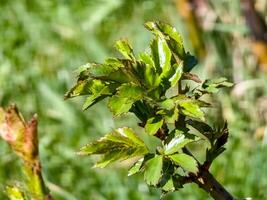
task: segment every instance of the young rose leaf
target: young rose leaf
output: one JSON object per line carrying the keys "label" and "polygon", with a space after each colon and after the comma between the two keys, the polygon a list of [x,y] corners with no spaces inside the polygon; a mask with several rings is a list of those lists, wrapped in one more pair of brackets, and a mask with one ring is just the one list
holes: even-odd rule
{"label": "young rose leaf", "polygon": [[118,66],[114,67],[112,65],[102,64],[93,64],[88,70],[88,71],[92,77],[102,77],[110,75],[111,73],[116,71],[118,70]]}
{"label": "young rose leaf", "polygon": [[172,99],[167,99],[159,103],[160,109],[156,114],[162,116],[164,119],[166,123],[173,123],[177,120],[179,115],[178,110],[178,108],[177,108],[174,100]]}
{"label": "young rose leaf", "polygon": [[147,161],[154,157],[154,154],[145,154],[147,155],[143,155],[145,156],[141,158],[132,165],[132,166],[128,171],[128,176],[131,176],[137,173],[141,172],[141,170],[143,171],[145,164]]}
{"label": "young rose leaf", "polygon": [[176,107],[172,108],[174,109],[168,110],[160,110],[155,114],[161,115],[163,119],[164,119],[166,123],[175,123],[175,122],[178,118],[179,114],[178,112],[178,108]]}
{"label": "young rose leaf", "polygon": [[118,116],[129,111],[131,108],[134,102],[132,99],[124,98],[125,97],[120,97],[116,95],[114,95],[109,99],[108,106],[111,112],[116,116]]}
{"label": "young rose leaf", "polygon": [[128,98],[137,100],[141,99],[144,94],[144,89],[140,86],[137,85],[133,83],[127,83],[123,84],[119,87],[117,92],[116,95],[118,95],[120,97],[126,97]]}
{"label": "young rose leaf", "polygon": [[156,69],[153,65],[145,63],[146,62],[141,61],[137,61],[135,65],[133,65],[133,66],[135,70],[135,75],[136,73],[138,77],[140,82],[144,85],[149,89],[155,88],[159,86],[161,80],[159,75],[156,70]]}
{"label": "young rose leaf", "polygon": [[85,80],[79,80],[81,81],[77,81],[76,85],[68,91],[65,95],[65,99],[74,97],[87,94],[90,94],[90,92],[86,86],[87,86],[87,82],[89,81]]}
{"label": "young rose leaf", "polygon": [[169,80],[171,84],[171,87],[174,87],[180,79],[182,75],[183,71],[183,64],[181,61],[179,64],[175,64],[173,67],[175,68],[175,72],[171,77]]}
{"label": "young rose leaf", "polygon": [[145,22],[145,27],[156,35],[164,35],[167,41],[169,46],[172,50],[175,53],[182,59],[184,58],[186,54],[184,48],[182,38],[180,34],[178,33],[176,29],[168,24],[160,22],[147,22],[146,24]]}
{"label": "young rose leaf", "polygon": [[145,167],[144,178],[148,185],[151,185],[156,186],[159,182],[160,179],[162,175],[163,157],[162,155],[154,155],[156,156],[152,158],[146,162]]}
{"label": "young rose leaf", "polygon": [[143,165],[144,159],[145,158],[142,158],[140,159],[135,163],[134,164],[128,171],[128,176],[131,176],[138,173],[138,171],[139,173]]}
{"label": "young rose leaf", "polygon": [[87,63],[85,64],[80,66],[75,70],[76,71],[74,72],[79,74],[79,76],[83,74],[81,73],[83,73],[89,68],[90,68],[91,63]]}
{"label": "young rose leaf", "polygon": [[173,109],[175,106],[175,101],[172,99],[167,99],[165,100],[160,102],[159,104],[160,108],[164,109],[169,110]]}
{"label": "young rose leaf", "polygon": [[233,83],[227,82],[227,79],[223,77],[222,78],[214,79],[209,79],[205,81],[202,85],[202,89],[204,92],[211,93],[217,93],[219,90],[219,88],[224,87],[232,87],[233,85]]}
{"label": "young rose leaf", "polygon": [[158,130],[162,127],[163,123],[163,119],[162,118],[158,116],[159,117],[153,117],[147,120],[145,127],[145,131],[150,135],[152,135],[156,134]]}
{"label": "young rose leaf", "polygon": [[91,95],[88,96],[83,106],[83,108],[84,110],[90,107],[90,106],[115,92],[116,85],[115,88],[113,84],[111,84],[107,85],[101,81],[99,80],[93,80],[89,82],[88,81],[87,87],[90,92]]}
{"label": "young rose leaf", "polygon": [[189,171],[190,172],[197,173],[198,169],[197,167],[197,163],[195,159],[193,157],[183,153],[178,153],[180,154],[175,154],[167,156],[174,162],[174,163],[180,166],[185,170]]}
{"label": "young rose leaf", "polygon": [[195,140],[191,138],[187,138],[185,134],[179,134],[175,136],[169,143],[164,146],[164,154],[166,155],[170,155],[176,153],[182,148],[189,143],[195,141]]}
{"label": "young rose leaf", "polygon": [[169,177],[169,178],[165,184],[162,188],[163,191],[166,192],[171,192],[175,191],[175,188],[174,183],[172,177]]}
{"label": "young rose leaf", "polygon": [[104,64],[107,65],[112,66],[112,68],[117,69],[119,69],[125,67],[123,64],[124,63],[120,60],[122,59],[112,57],[108,57],[110,58],[105,59]]}
{"label": "young rose leaf", "polygon": [[225,123],[222,129],[220,129],[216,131],[218,133],[215,133],[215,136],[216,140],[215,145],[217,148],[222,147],[225,143],[226,145],[227,139],[228,141],[229,132],[227,123],[225,121]]}
{"label": "young rose leaf", "polygon": [[144,73],[144,77],[146,85],[147,85],[152,88],[155,88],[159,86],[160,84],[160,76],[159,76],[154,68],[155,67],[152,67],[148,65],[146,65]]}
{"label": "young rose leaf", "polygon": [[102,168],[109,164],[118,160],[124,160],[132,157],[144,155],[148,153],[148,149],[142,140],[134,133],[132,129],[126,127],[122,128],[119,128],[108,134],[102,138],[87,145],[81,148],[79,155],[86,155],[99,154],[104,156],[100,160],[95,166]]}
{"label": "young rose leaf", "polygon": [[109,103],[108,104],[110,109],[113,113],[115,115],[119,115],[128,112],[131,108],[133,104],[134,103],[142,98],[144,94],[144,89],[143,91],[142,87],[135,85],[137,84],[129,83],[125,83],[127,84],[122,84],[118,89],[116,94],[109,99]]}
{"label": "young rose leaf", "polygon": [[131,46],[128,42],[127,40],[120,40],[116,42],[115,46],[120,53],[127,59],[131,60],[134,59],[133,50]]}
{"label": "young rose leaf", "polygon": [[164,39],[160,37],[156,37],[153,41],[152,39],[151,47],[152,57],[156,67],[161,74],[161,77],[163,77],[167,75],[170,70],[171,65],[170,60],[171,62],[171,52],[168,46],[168,45]]}
{"label": "young rose leaf", "polygon": [[87,75],[91,78],[98,79],[109,82],[125,83],[130,81],[131,79],[128,75],[124,70],[125,67],[123,62],[120,60],[116,58],[109,58],[108,60],[107,58],[103,64],[90,64],[90,66],[86,71]]}
{"label": "young rose leaf", "polygon": [[198,102],[192,101],[185,101],[180,103],[179,102],[180,112],[183,114],[187,116],[202,120],[203,121],[205,120],[203,111],[202,111],[197,103]]}
{"label": "young rose leaf", "polygon": [[203,122],[190,119],[186,121],[187,123],[188,124],[194,128],[200,133],[204,136],[211,142],[211,141],[213,137],[213,130],[208,124]]}
{"label": "young rose leaf", "polygon": [[108,96],[106,95],[102,95],[102,97],[100,92],[99,94],[89,95],[86,99],[82,107],[83,110],[85,110],[92,106],[96,103],[102,100]]}
{"label": "young rose leaf", "polygon": [[151,56],[152,55],[150,55],[146,53],[140,53],[139,56],[140,60],[144,62],[146,64],[153,67],[154,69],[155,67],[155,65],[153,60]]}

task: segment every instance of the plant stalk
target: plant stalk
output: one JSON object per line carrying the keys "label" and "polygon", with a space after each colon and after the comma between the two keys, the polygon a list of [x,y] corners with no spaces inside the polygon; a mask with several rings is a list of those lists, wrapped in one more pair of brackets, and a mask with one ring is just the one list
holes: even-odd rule
{"label": "plant stalk", "polygon": [[193,182],[197,184],[197,185],[208,193],[213,199],[218,200],[234,200],[234,197],[217,181],[209,171],[201,168],[197,176],[193,178]]}
{"label": "plant stalk", "polygon": [[45,184],[42,175],[41,168],[41,164],[39,160],[40,159],[36,159],[29,162],[28,162],[24,160],[23,163],[23,170],[25,177],[25,184],[26,182],[28,192],[30,192],[30,199],[35,200],[52,200],[52,198],[50,195],[50,193]]}

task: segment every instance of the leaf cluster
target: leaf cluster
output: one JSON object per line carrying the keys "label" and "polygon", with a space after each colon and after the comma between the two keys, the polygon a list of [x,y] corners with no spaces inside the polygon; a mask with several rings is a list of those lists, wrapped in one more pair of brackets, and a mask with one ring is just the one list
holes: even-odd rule
{"label": "leaf cluster", "polygon": [[[219,88],[233,86],[223,78],[201,81],[199,77],[190,72],[197,63],[197,59],[185,50],[181,36],[173,26],[160,22],[148,22],[144,25],[154,36],[151,41],[149,50],[136,55],[127,40],[120,40],[116,42],[115,46],[122,56],[118,58],[108,58],[102,64],[94,63],[89,63],[79,68],[79,74],[77,82],[73,88],[64,97],[69,98],[83,95],[87,97],[82,109],[87,109],[103,99],[108,98],[108,106],[115,117],[130,112],[140,120],[140,126],[144,127],[145,133],[160,140],[162,145],[157,147],[154,151],[150,152],[144,143],[132,129],[125,127],[113,131],[102,138],[87,145],[81,149],[80,154],[85,155],[99,154],[103,156],[95,167],[104,167],[112,162],[138,156],[142,157],[129,169],[129,176],[144,171],[144,178],[147,184],[160,188],[164,192],[174,191],[182,187],[193,176],[197,176],[199,169],[202,165],[190,152],[188,145],[201,139],[191,132],[191,128],[196,129],[210,145],[206,152],[206,159],[205,163],[208,167],[217,156],[224,151],[223,145],[227,142],[228,130],[226,125],[221,130],[213,130],[205,121],[205,115],[203,108],[212,106],[200,98],[204,95],[218,92]],[[192,88],[187,84],[188,80],[196,83],[197,87]],[[167,95],[171,88],[176,88],[178,93]]]}

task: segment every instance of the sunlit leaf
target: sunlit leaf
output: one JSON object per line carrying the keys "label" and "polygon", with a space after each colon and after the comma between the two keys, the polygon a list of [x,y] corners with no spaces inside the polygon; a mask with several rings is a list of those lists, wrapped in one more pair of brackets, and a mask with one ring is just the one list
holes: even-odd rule
{"label": "sunlit leaf", "polygon": [[161,75],[161,76],[165,76],[169,71],[171,66],[170,60],[171,62],[171,52],[165,40],[166,39],[164,39],[160,37],[156,37],[153,41],[152,39],[151,48],[152,55],[156,68],[159,69],[160,69]]}
{"label": "sunlit leaf", "polygon": [[146,123],[145,128],[146,132],[150,135],[152,135],[156,134],[156,132],[160,129],[163,124],[163,119],[160,117],[153,117],[149,119],[148,120]]}
{"label": "sunlit leaf", "polygon": [[113,131],[102,138],[87,145],[81,148],[79,155],[86,155],[99,154],[104,156],[100,160],[94,167],[104,167],[109,164],[118,160],[124,160],[132,157],[145,155],[148,151],[147,147],[141,139],[134,133],[132,129],[126,127],[124,128],[120,128]]}
{"label": "sunlit leaf", "polygon": [[133,83],[125,83],[127,84],[122,84],[118,89],[117,93],[115,94],[121,97],[125,97],[133,99],[137,99],[136,100],[141,98],[144,94],[144,92],[143,88]]}
{"label": "sunlit leaf", "polygon": [[189,171],[190,172],[196,173],[198,170],[197,165],[198,167],[196,160],[192,157],[188,155],[183,153],[178,153],[180,154],[175,154],[167,156],[174,162],[174,163],[180,166],[185,170]]}
{"label": "sunlit leaf", "polygon": [[205,92],[212,93],[217,93],[219,90],[219,88],[224,87],[232,87],[233,85],[233,83],[227,82],[227,79],[225,78],[220,78],[218,79],[209,79],[205,81],[202,85],[202,87]]}
{"label": "sunlit leaf", "polygon": [[163,191],[166,192],[170,192],[175,191],[175,189],[172,177],[170,177],[162,188]]}
{"label": "sunlit leaf", "polygon": [[7,186],[6,189],[7,196],[8,196],[10,200],[26,200],[25,196],[23,192],[22,190],[21,192],[21,189],[15,186]]}
{"label": "sunlit leaf", "polygon": [[111,67],[113,66],[102,64],[97,64],[93,65],[89,70],[89,73],[94,77],[100,77],[107,76],[111,73],[117,70],[118,69]]}
{"label": "sunlit leaf", "polygon": [[90,64],[90,67],[83,73],[87,73],[87,76],[91,78],[98,79],[109,82],[112,81],[114,81],[120,83],[125,83],[130,81],[131,80],[129,76],[125,72],[125,68],[124,64],[121,60],[114,58],[109,58],[108,60],[107,58],[103,64]]}
{"label": "sunlit leaf", "polygon": [[160,103],[160,107],[163,109],[169,110],[173,109],[175,105],[175,101],[172,99],[167,99],[161,102]]}
{"label": "sunlit leaf", "polygon": [[202,111],[197,103],[193,101],[184,101],[186,102],[179,103],[180,108],[180,112],[185,115],[191,117],[199,119],[204,120],[204,112]]}
{"label": "sunlit leaf", "polygon": [[161,34],[164,35],[167,40],[169,46],[172,50],[174,52],[181,58],[183,59],[185,56],[185,52],[182,39],[180,35],[176,30],[176,29],[168,24],[160,22],[147,22],[146,24],[145,22],[145,27],[152,32],[157,35]]}
{"label": "sunlit leaf", "polygon": [[155,68],[155,65],[153,60],[151,56],[152,55],[150,55],[146,53],[140,53],[139,58],[140,56],[141,61],[142,61],[148,65],[153,66],[151,67]]}
{"label": "sunlit leaf", "polygon": [[152,158],[146,162],[145,167],[144,178],[148,185],[153,185],[153,186],[157,185],[162,175],[163,157],[162,155],[156,155],[154,156],[156,157]]}
{"label": "sunlit leaf", "polygon": [[76,85],[72,88],[65,94],[65,98],[69,98],[78,96],[83,95],[91,93],[90,92],[86,86],[87,86],[87,80],[81,80],[83,81],[78,81]]}
{"label": "sunlit leaf", "polygon": [[[150,90],[159,86],[161,80],[159,75],[154,65],[154,63],[151,64],[149,61],[143,61],[142,59],[132,64],[133,72],[133,76],[137,77],[139,83],[140,83]],[[149,55],[145,54],[142,55],[148,55],[146,56],[151,58],[149,59],[152,59]],[[152,61],[153,63],[153,60]]]}
{"label": "sunlit leaf", "polygon": [[88,96],[83,106],[83,108],[84,110],[88,108],[92,105],[100,100],[101,100],[109,95],[110,95],[115,92],[115,88],[111,85],[107,85],[101,81],[99,80],[91,80],[87,85],[88,90],[89,90],[91,95]]}
{"label": "sunlit leaf", "polygon": [[120,40],[116,42],[115,46],[120,53],[127,59],[134,59],[133,50],[131,46],[130,45],[127,40]]}
{"label": "sunlit leaf", "polygon": [[144,161],[144,158],[139,159],[135,164],[134,162],[134,164],[128,171],[128,176],[131,176],[139,172],[140,172],[141,169]]}
{"label": "sunlit leaf", "polygon": [[168,155],[176,153],[182,148],[189,143],[194,141],[195,140],[191,138],[187,138],[185,134],[178,134],[180,135],[176,135],[169,143],[164,146],[164,154]]}
{"label": "sunlit leaf", "polygon": [[134,102],[139,101],[137,100],[141,99],[144,94],[144,90],[139,86],[136,85],[132,83],[122,84],[118,89],[117,93],[109,99],[109,103],[108,104],[110,109],[113,113],[115,115],[119,115],[129,111],[131,108]]}
{"label": "sunlit leaf", "polygon": [[183,71],[182,61],[179,65],[177,64],[176,63],[173,67],[175,68],[175,72],[171,77],[169,80],[171,83],[171,87],[175,86],[180,79],[182,75]]}
{"label": "sunlit leaf", "polygon": [[179,115],[178,109],[179,108],[175,107],[169,110],[167,109],[163,110],[159,110],[156,114],[161,115],[164,119],[166,123],[173,123],[177,120]]}
{"label": "sunlit leaf", "polygon": [[114,115],[120,115],[129,111],[131,108],[134,102],[134,100],[122,97],[116,96],[117,95],[113,96],[109,99],[109,100],[108,104],[109,108]]}

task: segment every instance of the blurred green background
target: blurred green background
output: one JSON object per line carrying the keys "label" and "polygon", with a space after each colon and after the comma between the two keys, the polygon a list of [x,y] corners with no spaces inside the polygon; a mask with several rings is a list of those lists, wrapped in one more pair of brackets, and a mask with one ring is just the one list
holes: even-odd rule
{"label": "blurred green background", "polygon": [[[267,199],[267,69],[266,64],[267,50],[266,35],[267,0],[256,0],[254,10],[246,7],[250,1],[246,0],[101,0],[0,0],[0,106],[6,106],[12,102],[16,103],[24,115],[28,117],[38,112],[39,120],[40,151],[46,182],[57,200],[158,200],[160,193],[155,189],[147,187],[140,176],[127,177],[128,163],[116,164],[102,170],[92,168],[94,159],[86,157],[78,157],[75,153],[81,146],[103,135],[113,128],[126,124],[132,127],[136,126],[136,119],[128,115],[115,121],[103,102],[83,113],[81,109],[83,98],[63,101],[64,93],[75,83],[75,68],[87,62],[102,62],[105,57],[116,55],[113,48],[114,40],[127,37],[137,52],[145,49],[149,42],[150,35],[142,25],[148,20],[162,20],[175,26],[183,36],[186,48],[199,58],[199,65],[193,70],[203,78],[224,76],[234,82],[235,86],[230,90],[226,90],[213,97],[216,101],[215,108],[209,111],[210,121],[215,124],[223,119],[228,119],[230,136],[226,152],[216,160],[211,170],[215,177],[235,196],[239,198]],[[0,199],[7,199],[4,194],[4,186],[21,179],[19,161],[4,142],[0,140]],[[182,199],[195,200],[209,199],[209,197],[195,185],[187,185],[184,189],[166,196],[166,200]],[[257,27],[262,27],[265,34],[262,38],[258,36]]]}

